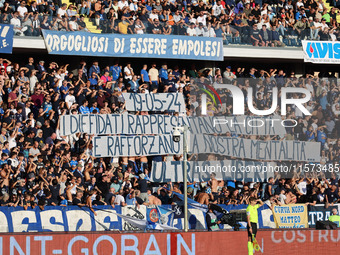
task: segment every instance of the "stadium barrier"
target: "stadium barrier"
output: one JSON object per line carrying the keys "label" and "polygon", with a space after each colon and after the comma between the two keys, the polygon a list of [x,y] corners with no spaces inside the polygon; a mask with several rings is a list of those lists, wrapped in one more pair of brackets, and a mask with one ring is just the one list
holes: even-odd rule
{"label": "stadium barrier", "polygon": [[[165,254],[169,255],[182,254],[226,254],[236,255],[247,254],[247,231],[231,232],[232,231],[215,232],[197,232],[141,233],[119,233],[105,232],[105,234],[97,232],[67,233],[47,233],[39,234],[35,233],[25,234],[4,234],[0,236],[0,254],[7,254],[11,255],[18,254],[22,255],[35,254],[86,254],[90,255],[103,254]],[[340,231],[336,230],[282,230],[278,231],[266,230],[258,231],[257,240],[260,249],[254,254],[292,254],[307,255],[316,254],[321,255],[325,254],[330,255],[334,255],[339,253],[340,245]]]}

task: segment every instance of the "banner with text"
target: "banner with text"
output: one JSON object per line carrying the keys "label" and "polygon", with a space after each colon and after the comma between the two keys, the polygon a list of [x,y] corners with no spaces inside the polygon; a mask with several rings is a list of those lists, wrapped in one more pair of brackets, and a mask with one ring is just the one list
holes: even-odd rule
{"label": "banner with text", "polygon": [[115,34],[98,34],[83,32],[70,32],[46,30],[42,30],[44,40],[49,54],[70,55],[119,57],[176,59],[185,59],[223,61],[223,43],[222,38],[215,37],[194,37],[184,36],[136,34],[131,35]]}
{"label": "banner with text", "polygon": [[339,212],[340,207],[340,204],[336,204],[331,206],[328,206],[326,209],[324,204],[320,204],[320,205],[311,206],[310,204],[308,207],[308,219],[309,227],[315,227],[317,221],[327,221],[329,217],[330,217],[332,213],[332,209],[337,209]]}
{"label": "banner with text", "polygon": [[182,112],[186,112],[186,108],[183,95],[182,93],[122,93],[125,100],[126,110],[129,111],[163,111]]}
{"label": "banner with text", "polygon": [[13,37],[14,33],[13,29],[13,25],[4,24],[0,24],[0,53],[5,53],[10,54],[12,53],[13,43]]}
{"label": "banner with text", "polygon": [[287,204],[289,205],[279,206],[274,206],[273,209],[273,213],[275,222],[277,227],[280,228],[308,228],[308,215],[307,206],[304,204]]}
{"label": "banner with text", "polygon": [[192,133],[197,134],[225,134],[229,133],[233,134],[252,135],[277,135],[284,136],[286,132],[281,119],[276,117],[268,117],[264,118],[252,116],[235,116],[231,117],[227,116],[209,116],[205,117],[189,117],[190,128]]}
{"label": "banner with text", "polygon": [[[276,164],[272,162],[240,161],[242,160],[223,160],[219,161],[187,161],[188,182],[202,182],[211,180],[210,174],[215,172],[217,180],[235,180],[249,182],[262,182],[267,181],[269,177],[274,177],[274,172]],[[183,182],[183,161],[169,161],[165,162],[153,162],[150,179],[151,182],[163,183],[172,182]]]}
{"label": "banner with text", "polygon": [[247,139],[223,136],[203,135],[190,135],[190,149],[191,153],[205,154],[207,153],[223,155],[239,158],[243,158],[257,160],[282,160],[287,161],[287,160],[316,162],[320,162],[320,143],[315,142],[293,141],[278,141],[272,140],[268,141]]}
{"label": "banner with text", "polygon": [[340,63],[340,42],[326,41],[302,41],[303,50],[304,56],[304,61],[306,62],[319,63],[323,63],[327,64],[332,63]]}
{"label": "banner with text", "polygon": [[189,125],[191,133],[198,134],[227,134],[225,133],[252,135],[285,135],[285,129],[275,121],[271,123],[266,121],[264,126],[254,127],[243,126],[240,124],[252,121],[265,121],[261,118],[243,117],[224,117],[224,119],[212,117],[191,117],[167,115],[158,114],[152,115],[113,114],[76,114],[72,115],[60,115],[59,134],[62,136],[78,133],[85,133],[98,135],[129,134],[153,134],[157,135],[166,134],[172,134],[174,127]]}
{"label": "banner with text", "polygon": [[[168,255],[172,254],[185,255],[225,254],[232,255],[248,254],[247,245],[245,245],[245,231],[202,231],[184,232],[180,231],[166,232],[148,232],[144,233],[138,232],[121,233],[107,231],[109,232],[39,233],[15,234],[3,234],[0,238],[1,243],[0,248],[0,254],[9,255],[30,255],[61,254],[78,255],[82,254],[93,255],[123,254],[121,255],[157,254]],[[262,254],[279,255],[283,254],[314,255],[338,255],[340,247],[340,232],[337,230],[299,230],[285,230],[259,231],[257,235],[258,251],[254,254]]]}
{"label": "banner with text", "polygon": [[93,137],[93,157],[110,157],[133,156],[145,156],[168,155],[182,154],[183,149],[182,143],[173,141],[172,135],[152,136],[153,135],[130,136],[120,136],[99,136]]}
{"label": "banner with text", "polygon": [[[44,211],[37,207],[31,209],[30,207],[26,210],[20,206],[16,207],[0,207],[0,233],[17,232],[49,232],[72,231],[111,231],[115,230],[126,231],[133,231],[142,230],[138,226],[118,215],[130,216],[129,219],[134,218],[152,225],[154,219],[158,218],[163,225],[172,226],[178,229],[183,229],[183,219],[173,219],[173,217],[168,217],[170,213],[174,213],[171,205],[164,205],[158,206],[157,212],[155,213],[156,206],[152,205],[148,206],[141,205],[140,207],[134,206],[116,206],[113,209],[112,206],[94,206],[95,214],[87,207],[69,206],[65,207],[61,206],[45,206]],[[205,214],[200,210],[189,206],[189,215],[190,219],[189,226],[190,229],[206,229]],[[168,213],[163,213],[160,209],[166,210]],[[152,219],[150,221],[150,214]]]}
{"label": "banner with text", "polygon": [[84,114],[82,115],[64,115],[60,116],[60,129],[59,131],[61,136],[74,134],[77,133],[85,133],[99,135],[103,135],[124,134],[128,135],[139,134],[153,134],[157,135],[166,134],[171,134],[173,130],[173,127],[182,126],[188,123],[187,118],[181,116],[163,115],[159,114],[155,115],[142,115],[120,114]]}

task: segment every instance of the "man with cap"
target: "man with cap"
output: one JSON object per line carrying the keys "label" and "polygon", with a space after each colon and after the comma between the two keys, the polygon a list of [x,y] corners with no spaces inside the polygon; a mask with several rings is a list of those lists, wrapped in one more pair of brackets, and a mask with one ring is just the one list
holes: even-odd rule
{"label": "man with cap", "polygon": [[203,36],[204,30],[204,28],[203,23],[199,23],[198,26],[197,28],[196,26],[196,35],[199,36]]}
{"label": "man with cap", "polygon": [[236,75],[232,72],[231,71],[231,66],[227,66],[226,69],[226,70],[223,74],[223,78],[229,82],[234,81],[232,80],[236,79]]}
{"label": "man with cap", "polygon": [[307,35],[307,34],[309,31],[309,24],[308,24],[306,16],[303,16],[301,19],[296,22],[293,28],[294,31],[295,29],[295,33],[298,35],[299,39],[303,40]]}
{"label": "man with cap", "polygon": [[110,76],[109,70],[105,69],[104,72],[104,73],[101,77],[100,79],[102,80],[105,85],[106,83],[111,81],[112,80]]}
{"label": "man with cap", "polygon": [[195,25],[193,22],[191,22],[189,27],[187,29],[186,34],[189,36],[197,36]]}
{"label": "man with cap", "polygon": [[221,221],[219,221],[211,206],[211,204],[209,204],[208,208],[208,212],[206,214],[206,220],[208,231],[215,231],[219,230],[219,224],[221,224]]}
{"label": "man with cap", "polygon": [[116,192],[119,192],[121,188],[121,183],[118,178],[118,176],[114,176],[113,178],[112,176],[111,182],[112,180],[112,185],[111,183],[110,188],[114,188]]}

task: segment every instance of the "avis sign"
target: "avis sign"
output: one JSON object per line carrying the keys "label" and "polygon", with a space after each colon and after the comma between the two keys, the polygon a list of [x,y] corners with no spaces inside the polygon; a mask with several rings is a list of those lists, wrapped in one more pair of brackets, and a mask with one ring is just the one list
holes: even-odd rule
{"label": "avis sign", "polygon": [[305,62],[320,63],[340,63],[340,43],[338,42],[326,41],[302,41],[302,42],[304,57]]}

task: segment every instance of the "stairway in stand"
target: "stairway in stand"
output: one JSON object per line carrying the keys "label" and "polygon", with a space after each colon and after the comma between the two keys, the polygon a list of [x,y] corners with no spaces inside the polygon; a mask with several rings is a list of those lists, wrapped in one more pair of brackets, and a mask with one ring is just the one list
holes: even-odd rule
{"label": "stairway in stand", "polygon": [[[88,17],[85,17],[84,21],[86,24],[86,28],[92,33],[101,33],[102,31],[103,30],[97,29],[97,28]],[[62,0],[62,3],[68,4],[66,5],[69,6],[71,4],[69,0]]]}
{"label": "stairway in stand", "polygon": [[[322,0],[324,4],[325,8],[327,8],[327,12],[330,12],[331,8],[335,6],[331,6],[330,3],[325,0]],[[340,11],[335,11],[337,12],[337,16],[336,17],[337,23],[340,23]]]}

